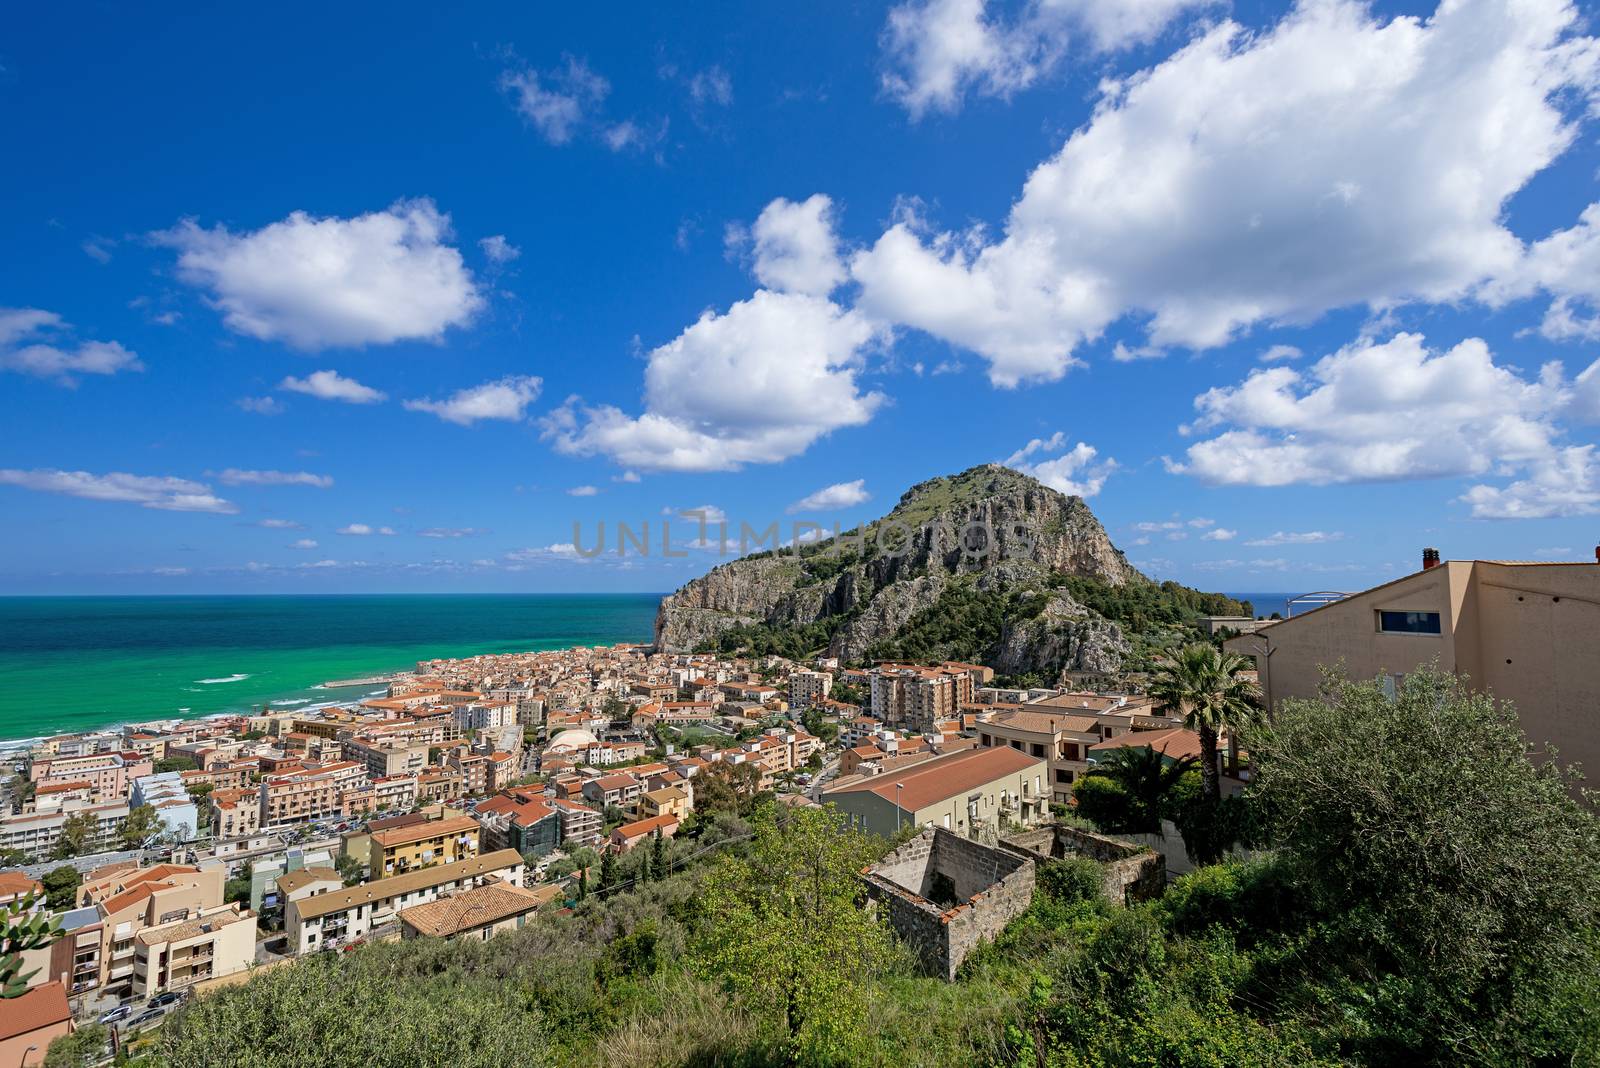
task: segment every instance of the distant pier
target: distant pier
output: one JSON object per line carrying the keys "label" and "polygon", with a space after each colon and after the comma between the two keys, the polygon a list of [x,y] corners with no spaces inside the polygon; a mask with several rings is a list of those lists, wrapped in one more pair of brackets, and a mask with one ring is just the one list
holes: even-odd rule
{"label": "distant pier", "polygon": [[316,688],[323,689],[387,684],[411,677],[411,672],[397,672],[393,673],[358,678],[326,681],[318,684]]}

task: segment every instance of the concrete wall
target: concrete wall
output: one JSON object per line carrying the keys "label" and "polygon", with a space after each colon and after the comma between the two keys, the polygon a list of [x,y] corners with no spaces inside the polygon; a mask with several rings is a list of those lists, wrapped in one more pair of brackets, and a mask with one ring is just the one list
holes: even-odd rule
{"label": "concrete wall", "polygon": [[[1409,673],[1437,658],[1442,668],[1468,675],[1475,686],[1514,705],[1531,746],[1556,745],[1563,761],[1582,762],[1592,776],[1600,773],[1600,654],[1600,564],[1517,565],[1478,561],[1448,562],[1228,642],[1229,649],[1254,655],[1267,699],[1273,707],[1287,698],[1315,698],[1321,681],[1320,667],[1341,664],[1356,680]],[[1382,634],[1377,629],[1378,610],[1438,611],[1442,618],[1442,635]]]}

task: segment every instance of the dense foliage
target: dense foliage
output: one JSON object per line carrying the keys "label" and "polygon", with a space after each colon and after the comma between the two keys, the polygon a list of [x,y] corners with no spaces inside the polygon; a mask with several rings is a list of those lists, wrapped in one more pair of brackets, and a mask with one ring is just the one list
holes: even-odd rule
{"label": "dense foliage", "polygon": [[1118,586],[1094,577],[1057,573],[1052,576],[1052,585],[1065,590],[1075,601],[1132,631],[1141,632],[1191,624],[1201,616],[1251,616],[1254,608],[1249,601],[1239,601],[1220,593],[1208,593],[1173,582],[1132,582]]}
{"label": "dense foliage", "polygon": [[[1448,676],[1417,672],[1392,702],[1371,684],[1335,683],[1325,701],[1293,705],[1251,744],[1260,787],[1248,802],[1271,848],[1250,859],[1211,865],[1177,881],[1160,900],[1123,909],[1099,898],[1101,871],[1086,859],[1041,864],[1033,904],[996,942],[970,956],[953,984],[921,976],[858,908],[858,865],[887,845],[837,831],[824,812],[790,813],[760,798],[748,823],[729,814],[705,820],[703,836],[635,850],[615,862],[602,891],[488,943],[413,941],[313,957],[201,997],[163,1029],[158,1052],[171,1065],[787,1064],[1093,1066],[1595,1064],[1600,1056],[1597,920],[1600,827],[1553,765],[1529,763],[1511,713],[1458,688]],[[1199,803],[1207,795],[1192,768],[1166,789],[1167,802]]]}
{"label": "dense foliage", "polygon": [[1305,960],[1318,961],[1316,986],[1354,999],[1344,1015],[1353,1046],[1377,1059],[1443,1057],[1464,1062],[1514,1064],[1566,1061],[1582,1042],[1594,1056],[1600,1018],[1600,822],[1571,797],[1575,779],[1545,753],[1532,765],[1514,714],[1446,672],[1424,671],[1407,675],[1401,693],[1391,700],[1373,683],[1331,679],[1327,699],[1338,711],[1330,717],[1323,702],[1293,702],[1255,746],[1263,803],[1290,887],[1322,922],[1301,942]]}
{"label": "dense foliage", "polygon": [[777,625],[764,622],[733,625],[701,645],[698,651],[759,656],[775,655],[794,660],[804,660],[816,657],[827,647],[832,637],[848,620],[848,616],[838,615],[802,625]]}
{"label": "dense foliage", "polygon": [[891,638],[874,644],[868,651],[867,660],[958,661],[984,662],[993,656],[1008,621],[1032,619],[1042,611],[1048,598],[1041,591],[994,588],[981,589],[971,582],[957,582],[945,588],[933,605],[915,614]]}

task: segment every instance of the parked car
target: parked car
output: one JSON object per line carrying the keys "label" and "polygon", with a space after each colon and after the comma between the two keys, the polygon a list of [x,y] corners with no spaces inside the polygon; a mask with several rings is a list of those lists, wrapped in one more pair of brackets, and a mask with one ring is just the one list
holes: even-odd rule
{"label": "parked car", "polygon": [[161,1008],[181,1002],[185,996],[184,992],[176,991],[165,991],[150,999],[148,1003],[150,1008]]}
{"label": "parked car", "polygon": [[124,1019],[129,1016],[132,1010],[130,1006],[122,1005],[109,1010],[101,1014],[98,1019],[99,1024],[108,1024],[117,1022]]}
{"label": "parked car", "polygon": [[163,1010],[159,1008],[148,1008],[132,1019],[128,1023],[128,1028],[139,1028],[146,1024],[159,1019],[163,1016]]}

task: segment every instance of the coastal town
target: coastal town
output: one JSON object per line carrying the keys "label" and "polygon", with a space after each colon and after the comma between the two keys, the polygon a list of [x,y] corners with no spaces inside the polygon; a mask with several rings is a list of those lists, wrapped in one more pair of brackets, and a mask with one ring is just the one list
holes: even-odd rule
{"label": "coastal town", "polygon": [[303,954],[344,950],[384,937],[482,938],[588,893],[605,892],[600,861],[696,831],[697,801],[712,793],[773,791],[784,805],[834,804],[865,830],[891,837],[902,826],[936,825],[970,837],[1033,824],[1068,802],[1072,782],[1100,755],[1126,745],[1157,745],[1176,754],[1194,747],[1192,735],[1141,695],[996,687],[989,667],[960,663],[843,668],[837,663],[655,653],[642,644],[425,661],[377,696],[348,705],[141,724],[41,739],[14,768],[0,834],[0,904],[36,892],[61,914],[63,937],[29,964],[59,1011],[134,1030],[154,1023],[184,995]]}

